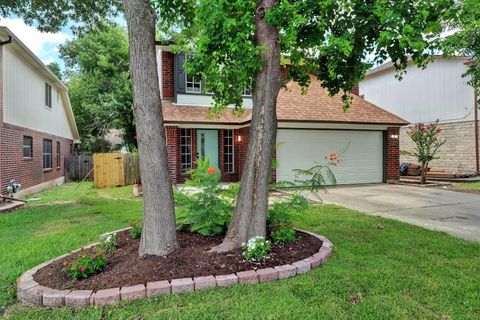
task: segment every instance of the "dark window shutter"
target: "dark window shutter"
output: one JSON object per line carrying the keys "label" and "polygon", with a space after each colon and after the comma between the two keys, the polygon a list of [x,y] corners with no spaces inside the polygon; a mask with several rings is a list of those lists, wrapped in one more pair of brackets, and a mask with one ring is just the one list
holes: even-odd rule
{"label": "dark window shutter", "polygon": [[185,54],[181,53],[183,54],[177,54],[175,57],[175,75],[176,75],[175,79],[176,91],[179,93],[185,93],[186,89],[185,87],[186,83],[185,84],[186,78],[186,74],[184,70],[183,65],[185,61]]}

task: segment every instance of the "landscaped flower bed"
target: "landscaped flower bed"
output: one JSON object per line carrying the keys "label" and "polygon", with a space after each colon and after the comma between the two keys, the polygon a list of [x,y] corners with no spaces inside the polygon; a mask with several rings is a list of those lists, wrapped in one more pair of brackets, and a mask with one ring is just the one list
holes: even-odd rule
{"label": "landscaped flower bed", "polygon": [[24,304],[32,306],[83,306],[109,304],[121,300],[130,300],[162,294],[189,292],[217,286],[271,281],[290,277],[320,266],[331,254],[333,246],[326,238],[306,232],[298,231],[299,238],[296,242],[287,244],[272,244],[268,258],[258,261],[248,261],[244,259],[242,248],[226,253],[208,253],[209,248],[220,243],[222,238],[217,236],[207,236],[186,232],[178,232],[180,248],[165,258],[155,257],[139,258],[138,253],[139,240],[131,237],[130,229],[117,231],[118,250],[106,254],[108,262],[104,271],[82,280],[76,280],[68,276],[64,269],[64,261],[71,261],[83,253],[78,250],[69,255],[65,255],[30,270],[23,274],[18,282],[18,297]]}

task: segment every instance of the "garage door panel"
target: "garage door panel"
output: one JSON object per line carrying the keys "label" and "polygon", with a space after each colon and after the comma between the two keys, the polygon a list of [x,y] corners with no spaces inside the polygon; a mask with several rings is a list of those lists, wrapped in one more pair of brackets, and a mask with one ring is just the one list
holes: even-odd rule
{"label": "garage door panel", "polygon": [[379,131],[357,131],[335,130],[302,130],[280,129],[277,136],[277,160],[278,164],[277,171],[277,181],[292,181],[295,177],[292,170],[297,168],[306,169],[318,164],[326,163],[325,157],[330,154],[336,152],[343,161],[337,166],[331,166],[338,184],[373,183],[379,183],[383,181],[383,133]]}

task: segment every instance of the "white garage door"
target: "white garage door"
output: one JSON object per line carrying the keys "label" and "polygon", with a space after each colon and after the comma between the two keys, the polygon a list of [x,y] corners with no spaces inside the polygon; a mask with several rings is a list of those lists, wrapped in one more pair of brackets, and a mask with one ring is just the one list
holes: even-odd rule
{"label": "white garage door", "polygon": [[335,152],[339,155],[342,161],[338,166],[332,166],[338,184],[383,183],[383,133],[379,131],[321,130],[305,130],[279,129],[277,136],[277,181],[292,181],[295,177],[292,169],[307,169],[317,164],[326,164],[325,157]]}

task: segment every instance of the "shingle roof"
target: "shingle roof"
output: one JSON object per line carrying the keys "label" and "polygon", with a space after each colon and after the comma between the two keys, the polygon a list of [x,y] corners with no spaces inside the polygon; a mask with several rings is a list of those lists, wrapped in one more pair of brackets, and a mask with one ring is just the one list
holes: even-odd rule
{"label": "shingle roof", "polygon": [[[350,108],[346,111],[343,110],[343,102],[340,95],[329,96],[327,90],[321,87],[319,81],[312,77],[312,82],[306,94],[302,96],[300,86],[295,82],[291,81],[280,92],[277,101],[277,115],[278,121],[333,123],[371,124],[406,125],[407,121],[365,100],[358,96],[353,95],[353,100]],[[235,115],[232,110],[227,108],[221,117],[209,117],[208,111],[208,107],[175,105],[170,102],[163,102],[163,111],[165,122],[186,123],[234,124],[243,124],[248,123],[251,119],[251,109],[247,108],[242,116]]]}

